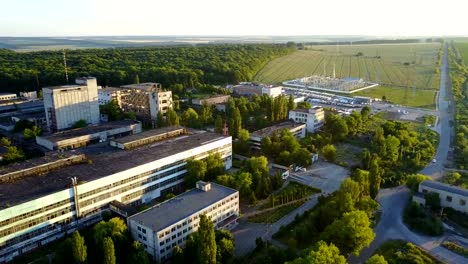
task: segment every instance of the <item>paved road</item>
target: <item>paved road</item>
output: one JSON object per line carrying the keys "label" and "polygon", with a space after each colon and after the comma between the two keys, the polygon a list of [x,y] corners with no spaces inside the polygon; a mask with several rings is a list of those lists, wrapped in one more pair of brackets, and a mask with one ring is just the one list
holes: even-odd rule
{"label": "paved road", "polygon": [[[404,186],[400,186],[392,189],[382,189],[379,193],[377,199],[381,206],[382,216],[379,223],[374,229],[376,237],[370,246],[364,249],[358,257],[351,257],[347,260],[351,263],[364,263],[383,242],[390,239],[402,239],[413,243],[423,248],[434,256],[447,263],[452,263],[456,264],[463,263],[468,263],[467,259],[448,250],[439,245],[448,235],[435,238],[418,235],[409,230],[402,222],[402,216],[403,210],[410,196],[410,191]],[[445,51],[441,71],[440,90],[438,100],[439,122],[436,128],[440,136],[439,144],[435,158],[436,162],[430,164],[425,168],[421,172],[435,179],[442,177],[445,163],[447,159],[451,134],[453,129],[449,125],[449,121],[453,116],[453,110],[448,110],[449,103],[446,100],[451,98],[451,92],[446,90],[446,81],[448,81],[448,69],[447,46],[445,46]]]}

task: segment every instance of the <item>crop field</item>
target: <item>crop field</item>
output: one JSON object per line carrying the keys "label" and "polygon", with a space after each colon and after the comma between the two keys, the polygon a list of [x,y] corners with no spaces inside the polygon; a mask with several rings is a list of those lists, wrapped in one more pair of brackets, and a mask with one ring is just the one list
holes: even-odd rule
{"label": "crop field", "polygon": [[464,61],[464,64],[467,65],[468,63],[468,41],[458,41],[454,43]]}
{"label": "crop field", "polygon": [[423,90],[411,88],[394,87],[382,86],[377,87],[357,92],[352,95],[362,96],[366,96],[381,99],[384,95],[387,100],[395,104],[421,108],[435,109],[435,102],[436,90]]}
{"label": "crop field", "polygon": [[[272,60],[255,76],[254,81],[266,83],[280,83],[284,81],[314,75],[322,75],[331,76],[335,67],[335,73],[337,78],[356,77],[388,86],[401,87],[408,87],[420,89],[439,89],[439,78],[435,71],[438,52],[441,44],[435,43],[429,44],[356,45],[350,46],[310,46],[305,50],[299,50],[289,55]],[[360,52],[362,56],[355,56]]]}

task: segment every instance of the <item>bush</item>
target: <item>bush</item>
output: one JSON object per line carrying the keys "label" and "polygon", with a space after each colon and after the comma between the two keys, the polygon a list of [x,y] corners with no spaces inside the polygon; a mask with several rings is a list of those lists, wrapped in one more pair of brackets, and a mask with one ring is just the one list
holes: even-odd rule
{"label": "bush", "polygon": [[334,145],[328,144],[323,147],[321,151],[325,159],[330,162],[334,162],[336,159],[336,149]]}
{"label": "bush", "polygon": [[438,236],[443,234],[443,227],[442,222],[439,217],[435,216],[428,212],[423,208],[422,208],[415,202],[410,201],[405,209],[403,218],[406,225],[412,230],[416,232],[431,236]]}
{"label": "bush", "polygon": [[452,242],[446,241],[445,240],[442,244],[442,246],[458,254],[463,256],[468,257],[468,250],[461,246]]}

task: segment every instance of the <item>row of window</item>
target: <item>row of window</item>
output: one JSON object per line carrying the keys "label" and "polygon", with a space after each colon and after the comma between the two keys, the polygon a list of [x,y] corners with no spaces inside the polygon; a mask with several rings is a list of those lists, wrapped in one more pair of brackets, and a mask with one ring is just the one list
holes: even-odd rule
{"label": "row of window", "polygon": [[57,211],[52,212],[41,217],[35,218],[17,225],[11,227],[4,230],[0,231],[0,237],[3,237],[20,231],[34,226],[50,220],[62,215],[63,215],[72,211],[72,210],[71,206],[64,208]]}
{"label": "row of window", "polygon": [[10,218],[0,222],[0,227],[2,227],[18,221],[35,215],[38,214],[48,211],[55,208],[60,207],[71,202],[71,201],[72,200],[68,199],[66,200],[60,201],[38,209],[19,215],[12,218]]}
{"label": "row of window", "polygon": [[183,179],[184,178],[184,174],[182,174],[175,177],[173,177],[161,182],[157,184],[152,185],[147,188],[143,189],[122,197],[121,200],[124,203],[142,195],[146,193],[148,193],[161,187],[163,187],[169,184]]}
{"label": "row of window", "polygon": [[139,187],[151,182],[155,181],[173,174],[183,170],[185,170],[185,166],[181,166],[181,167],[176,168],[157,175],[143,180],[126,186],[120,188],[103,194],[94,198],[86,200],[87,201],[80,202],[80,207],[84,207],[97,202],[116,196],[120,194]]}
{"label": "row of window", "polygon": [[[466,205],[466,201],[465,199],[461,199],[460,197],[459,201],[459,205],[464,206]],[[446,198],[446,202],[451,202],[453,201],[453,197],[449,195],[447,195]],[[429,191],[426,189],[421,190],[424,192],[422,193],[426,193]]]}

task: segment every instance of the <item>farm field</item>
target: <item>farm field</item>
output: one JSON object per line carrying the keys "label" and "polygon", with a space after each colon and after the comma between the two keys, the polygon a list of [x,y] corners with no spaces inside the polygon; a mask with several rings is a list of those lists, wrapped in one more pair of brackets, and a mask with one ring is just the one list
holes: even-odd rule
{"label": "farm field", "polygon": [[366,96],[381,99],[384,95],[387,100],[395,104],[421,108],[435,109],[435,100],[436,90],[422,90],[410,88],[393,87],[383,86],[379,86],[377,87],[357,92],[352,95],[359,96]]}
{"label": "farm field", "polygon": [[[340,78],[351,77],[357,77],[369,81],[389,86],[406,87],[415,87],[419,89],[437,89],[439,85],[439,77],[435,70],[440,44],[436,43],[428,44],[413,44],[371,45],[335,46],[310,46],[305,50],[299,50],[289,55],[272,60],[254,77],[254,81],[268,83],[280,83],[284,81],[314,75],[324,75],[331,76],[334,68],[336,76]],[[363,56],[356,56],[357,52],[362,52]]]}
{"label": "farm field", "polygon": [[459,41],[458,41],[454,43],[459,52],[461,57],[462,57],[465,65],[468,64],[468,41],[463,42]]}

